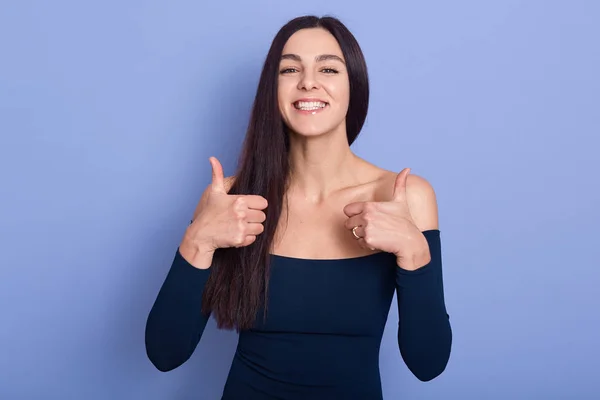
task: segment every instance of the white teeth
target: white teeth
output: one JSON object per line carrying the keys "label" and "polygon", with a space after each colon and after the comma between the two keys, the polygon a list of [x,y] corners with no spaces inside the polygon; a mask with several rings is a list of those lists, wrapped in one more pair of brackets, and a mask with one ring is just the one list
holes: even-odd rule
{"label": "white teeth", "polygon": [[301,101],[294,103],[294,105],[297,109],[308,111],[312,110],[316,110],[324,108],[327,104],[323,102],[306,102]]}

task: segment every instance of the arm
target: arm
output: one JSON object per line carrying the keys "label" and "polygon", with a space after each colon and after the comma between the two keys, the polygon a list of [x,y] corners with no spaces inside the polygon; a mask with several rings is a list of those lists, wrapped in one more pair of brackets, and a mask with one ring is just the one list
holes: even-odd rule
{"label": "arm", "polygon": [[435,192],[431,184],[425,179],[417,175],[410,174],[407,183],[407,199],[414,222],[425,238],[428,246],[428,257],[417,257],[423,266],[409,270],[398,267],[396,273],[396,284],[399,318],[398,343],[402,357],[410,370],[420,381],[429,381],[441,374],[446,367],[450,356],[452,340],[452,332],[445,304],[443,286],[441,245],[437,201]]}
{"label": "arm", "polygon": [[200,253],[191,249],[190,245],[184,240],[176,252],[171,267],[154,303],[147,319],[145,331],[145,341],[147,356],[157,369],[164,372],[173,370],[188,360],[198,344],[210,316],[201,314],[201,305],[204,288],[211,271],[212,253]]}
{"label": "arm", "polygon": [[[222,196],[228,193],[235,181],[235,176],[223,178],[222,165],[213,157],[211,163],[213,171],[212,183],[206,187],[194,212],[192,220],[176,253],[169,272],[161,288],[147,319],[145,334],[145,342],[147,355],[156,368],[164,372],[177,368],[190,358],[200,340],[210,316],[201,314],[203,292],[210,275],[214,252],[219,247],[229,247],[240,244],[231,238],[236,237],[239,232],[228,229],[232,224],[226,219],[231,218],[231,210],[236,204],[237,196]],[[257,196],[244,196],[255,207],[267,208],[266,199],[260,199],[266,204],[257,206]],[[242,230],[249,235],[258,234],[256,226],[251,230]],[[204,211],[205,215],[215,217],[218,221],[200,218]],[[251,243],[246,235],[245,244]],[[245,227],[249,224],[241,224]]]}
{"label": "arm", "polygon": [[445,304],[443,287],[440,232],[438,229],[431,229],[423,232],[429,245],[431,257],[431,261],[421,268],[411,271],[398,267],[396,271],[396,285],[399,320],[398,333],[398,343],[401,355],[407,366],[420,381],[430,381],[442,373],[446,367],[450,356],[452,339],[452,332]]}

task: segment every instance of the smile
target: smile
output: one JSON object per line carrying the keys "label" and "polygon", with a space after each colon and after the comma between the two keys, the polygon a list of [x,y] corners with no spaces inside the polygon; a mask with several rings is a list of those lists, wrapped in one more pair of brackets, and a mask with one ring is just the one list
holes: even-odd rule
{"label": "smile", "polygon": [[312,113],[324,109],[328,104],[328,103],[320,101],[298,101],[294,103],[293,102],[294,107],[299,111],[310,112]]}

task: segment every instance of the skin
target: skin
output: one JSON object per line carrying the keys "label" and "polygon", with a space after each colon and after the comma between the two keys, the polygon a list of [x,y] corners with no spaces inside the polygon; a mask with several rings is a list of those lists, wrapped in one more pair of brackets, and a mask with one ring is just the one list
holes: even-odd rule
{"label": "skin", "polygon": [[[332,259],[358,257],[382,251],[395,253],[398,267],[414,271],[430,262],[430,256],[428,245],[422,231],[439,228],[436,195],[430,183],[406,168],[398,173],[380,168],[355,155],[347,143],[345,121],[350,95],[348,75],[340,46],[330,33],[320,28],[301,30],[292,35],[283,49],[278,82],[278,104],[284,121],[290,129],[290,183],[271,253],[291,257],[313,259]],[[254,198],[233,203],[234,199],[223,198],[236,177],[224,178],[222,168],[217,159],[212,156],[213,181],[204,193],[195,215],[201,214],[202,204],[216,199],[236,210],[252,216],[240,221],[239,245],[249,245],[259,233],[266,203]],[[201,229],[191,225],[181,247],[182,255],[199,268],[208,268],[215,243],[206,244],[193,235]],[[293,104],[303,98],[320,99],[328,105],[318,113],[299,112]],[[355,237],[351,229],[356,226],[359,239]]]}

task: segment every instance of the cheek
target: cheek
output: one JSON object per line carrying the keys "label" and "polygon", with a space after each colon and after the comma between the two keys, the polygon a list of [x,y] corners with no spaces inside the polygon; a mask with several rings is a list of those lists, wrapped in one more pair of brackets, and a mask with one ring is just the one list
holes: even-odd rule
{"label": "cheek", "polygon": [[283,82],[279,82],[277,91],[278,95],[278,103],[281,109],[285,108],[287,104],[291,101],[289,86],[290,85]]}
{"label": "cheek", "polygon": [[349,102],[350,92],[349,83],[347,82],[346,81],[341,89],[341,95],[346,106],[346,108]]}
{"label": "cheek", "polygon": [[279,84],[277,91],[278,98],[277,103],[278,101],[278,107],[280,115],[286,124],[289,124],[289,119],[291,112],[290,107],[291,98],[289,89],[284,85]]}
{"label": "cheek", "polygon": [[282,115],[285,113],[285,97],[286,97],[281,88],[280,86],[278,89],[278,101],[277,99],[279,111]]}
{"label": "cheek", "polygon": [[349,84],[346,82],[332,82],[329,88],[329,92],[336,101],[342,108],[346,107],[349,101]]}

